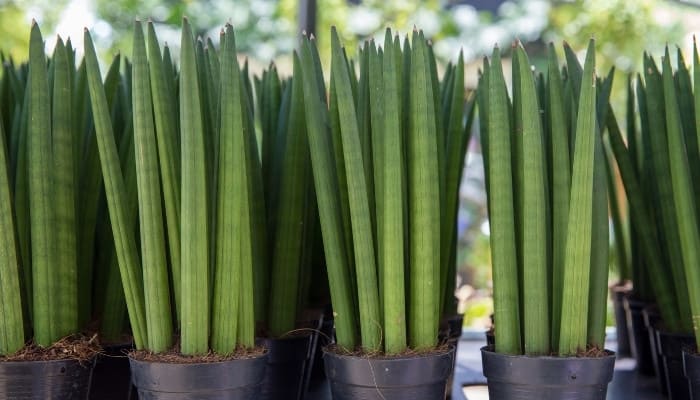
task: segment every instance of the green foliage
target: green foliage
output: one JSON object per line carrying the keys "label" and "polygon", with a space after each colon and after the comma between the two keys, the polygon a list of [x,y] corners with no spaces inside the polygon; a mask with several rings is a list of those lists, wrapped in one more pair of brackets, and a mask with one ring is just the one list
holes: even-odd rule
{"label": "green foliage", "polygon": [[[384,49],[370,42],[358,54],[359,76],[353,72],[352,64],[341,45],[337,32],[333,31],[330,96],[319,98],[318,63],[314,63],[312,41],[304,41],[301,60],[308,132],[313,170],[339,343],[343,347],[397,353],[408,347],[423,350],[435,347],[439,320],[441,315],[449,265],[456,260],[455,229],[453,221],[441,222],[447,215],[456,218],[456,197],[473,114],[468,112],[463,85],[463,62],[459,61],[457,70],[447,73],[439,80],[431,47],[422,32],[416,31],[403,44],[387,30]],[[360,340],[354,329],[338,324],[339,315],[360,328]]]}
{"label": "green foliage", "polygon": [[0,256],[0,307],[0,320],[2,328],[0,332],[0,355],[12,354],[21,348],[24,344],[24,331],[23,310],[21,301],[20,274],[20,268],[19,259],[16,248],[15,225],[12,209],[13,202],[8,170],[6,135],[4,130],[0,124]]}
{"label": "green foliage", "polygon": [[508,354],[542,355],[554,352],[563,356],[575,355],[590,346],[603,347],[607,277],[607,198],[601,133],[597,129],[607,107],[612,75],[600,85],[596,85],[594,44],[591,39],[583,69],[570,48],[565,47],[568,74],[561,76],[554,51],[550,46],[548,78],[536,81],[526,54],[520,45],[515,49],[512,106],[508,98],[501,66],[500,51],[496,48],[490,63],[485,63],[479,89],[481,110],[486,122],[482,144],[486,148],[485,167],[488,175],[487,184],[493,266],[496,351]]}
{"label": "green foliage", "polygon": [[172,327],[168,278],[168,268],[166,260],[165,240],[161,194],[155,127],[153,119],[153,103],[152,99],[145,39],[143,33],[141,23],[137,21],[134,26],[134,49],[132,79],[132,95],[135,156],[140,216],[141,252],[143,270],[146,319],[148,330],[148,347],[152,352],[165,352],[172,344]]}
{"label": "green foliage", "polygon": [[203,354],[208,351],[209,319],[209,219],[208,191],[206,168],[208,161],[205,142],[198,68],[202,68],[196,61],[194,38],[186,18],[183,22],[181,49],[181,69],[179,77],[182,174],[182,188],[181,242],[188,244],[182,247],[181,294],[181,352],[188,355]]}

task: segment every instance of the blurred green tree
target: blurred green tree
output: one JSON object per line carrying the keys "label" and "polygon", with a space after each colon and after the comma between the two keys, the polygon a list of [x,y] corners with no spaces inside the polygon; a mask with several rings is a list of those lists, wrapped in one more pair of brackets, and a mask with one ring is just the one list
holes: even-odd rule
{"label": "blurred green tree", "polygon": [[549,27],[543,32],[543,39],[557,43],[565,40],[576,50],[584,50],[589,38],[594,37],[597,43],[599,73],[615,66],[620,72],[631,72],[640,70],[644,50],[653,54],[661,54],[666,43],[682,45],[687,28],[683,25],[681,16],[685,13],[698,11],[687,6],[673,4],[673,2],[654,0],[638,0],[634,1],[620,0],[558,0],[553,2],[549,20]]}

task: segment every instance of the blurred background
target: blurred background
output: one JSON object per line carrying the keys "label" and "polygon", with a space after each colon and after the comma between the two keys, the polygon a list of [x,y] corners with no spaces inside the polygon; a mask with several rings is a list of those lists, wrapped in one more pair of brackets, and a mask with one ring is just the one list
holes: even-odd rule
{"label": "blurred background", "polygon": [[[456,59],[461,50],[468,66],[465,78],[468,89],[475,87],[482,58],[497,45],[506,50],[516,38],[523,42],[535,67],[544,67],[546,45],[552,41],[560,52],[562,41],[566,40],[574,50],[583,51],[590,36],[596,39],[598,71],[601,75],[614,66],[617,74],[612,96],[616,114],[623,113],[626,75],[639,71],[644,50],[660,58],[666,44],[680,47],[691,62],[694,34],[700,33],[700,0],[434,0],[415,2],[400,0],[202,0],[0,0],[0,50],[18,61],[27,59],[30,22],[34,19],[39,22],[50,52],[57,36],[71,39],[76,49],[82,49],[83,28],[90,29],[102,58],[109,61],[116,52],[131,55],[132,23],[135,18],[154,21],[161,43],[167,43],[175,57],[178,52],[181,18],[186,15],[199,36],[211,38],[216,44],[221,27],[227,22],[232,23],[236,31],[238,48],[249,59],[253,73],[274,60],[282,74],[291,68],[290,56],[302,31],[317,36],[324,61],[328,63],[330,25],[337,27],[350,54],[362,41],[375,38],[381,44],[385,27],[390,27],[404,34],[417,27],[433,40],[435,53],[442,64]],[[491,277],[489,241],[481,157],[476,134],[465,162],[459,219],[460,242],[457,295],[460,300],[460,310],[465,312],[465,326],[478,330],[488,327],[492,307],[490,295]],[[611,262],[611,281],[615,280],[615,264]]]}

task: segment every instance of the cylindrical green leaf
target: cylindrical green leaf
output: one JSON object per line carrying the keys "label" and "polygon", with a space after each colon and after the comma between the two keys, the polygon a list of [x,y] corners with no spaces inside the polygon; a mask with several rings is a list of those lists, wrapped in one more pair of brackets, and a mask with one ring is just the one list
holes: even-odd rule
{"label": "cylindrical green leaf", "polygon": [[438,341],[436,335],[439,319],[440,281],[440,237],[441,215],[438,146],[436,127],[436,112],[428,54],[427,44],[422,34],[414,30],[412,39],[409,104],[410,108],[407,141],[408,178],[407,183],[409,211],[410,265],[409,326],[409,342],[412,348],[425,349],[434,347]]}
{"label": "cylindrical green leaf", "polygon": [[143,349],[148,343],[142,278],[139,259],[131,222],[128,218],[126,191],[111,123],[97,58],[93,43],[89,33],[86,29],[84,36],[86,66],[99,153],[107,201],[118,260],[135,344],[138,349]]}
{"label": "cylindrical green leaf", "polygon": [[141,246],[146,317],[148,332],[148,348],[154,352],[163,352],[172,345],[172,325],[168,271],[166,260],[165,240],[158,157],[155,128],[153,118],[153,107],[145,39],[140,21],[136,21],[134,25],[132,88],[133,119],[136,171],[138,191]]}
{"label": "cylindrical green leaf", "polygon": [[180,95],[181,162],[182,170],[181,193],[181,263],[181,352],[188,355],[203,354],[208,351],[209,325],[209,239],[208,186],[207,167],[208,161],[205,142],[198,70],[192,33],[187,19],[183,19],[183,26],[181,42],[181,70],[179,79]]}
{"label": "cylindrical green leaf", "polygon": [[58,331],[57,310],[59,306],[57,294],[59,287],[57,271],[52,268],[52,263],[55,258],[55,231],[53,227],[54,209],[52,202],[51,175],[53,170],[50,98],[44,44],[38,25],[34,22],[31,29],[29,71],[29,118],[27,146],[28,154],[27,162],[30,215],[31,254],[32,262],[33,309],[34,335],[36,343],[42,346],[48,346],[61,337]]}

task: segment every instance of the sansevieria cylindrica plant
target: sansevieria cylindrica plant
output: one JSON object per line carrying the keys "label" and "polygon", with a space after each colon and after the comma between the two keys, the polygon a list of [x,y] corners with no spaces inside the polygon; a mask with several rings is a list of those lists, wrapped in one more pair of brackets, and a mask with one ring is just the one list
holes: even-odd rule
{"label": "sansevieria cylindrica plant", "polygon": [[85,288],[79,283],[89,271],[78,270],[79,243],[78,227],[79,213],[79,181],[77,171],[82,162],[78,144],[85,131],[75,129],[76,110],[73,105],[79,98],[73,81],[76,75],[74,51],[69,41],[58,38],[54,52],[47,59],[43,40],[38,24],[33,21],[30,36],[28,62],[17,67],[7,62],[2,75],[3,99],[0,111],[3,120],[0,126],[0,227],[2,239],[0,254],[0,298],[0,356],[10,356],[29,343],[42,348],[49,347],[63,338],[80,333],[87,321],[80,314],[86,298],[79,296],[79,289],[90,291],[90,282],[85,282]]}
{"label": "sansevieria cylindrica plant", "polygon": [[603,350],[608,267],[608,215],[606,177],[600,123],[607,111],[611,79],[596,79],[594,45],[591,39],[583,69],[569,47],[565,46],[567,64],[562,74],[552,45],[549,50],[549,63],[546,75],[533,73],[527,56],[520,43],[513,47],[512,99],[508,94],[501,64],[501,51],[496,47],[490,62],[485,62],[479,86],[480,115],[485,124],[483,142],[485,152],[494,290],[495,352],[509,354],[546,355],[554,353],[563,356],[576,355],[592,347]]}
{"label": "sansevieria cylindrica plant", "polygon": [[303,38],[301,48],[301,74],[293,79],[303,79],[304,101],[308,138],[338,341],[340,349],[397,354],[407,349],[428,350],[436,347],[449,263],[453,261],[456,207],[455,201],[469,133],[466,115],[472,104],[466,100],[463,85],[463,64],[460,59],[452,77],[440,82],[429,41],[417,30],[403,42],[388,30],[382,48],[370,41],[361,48],[358,56],[359,78],[333,28],[330,85],[327,96],[319,60],[313,39]]}
{"label": "sansevieria cylindrica plant", "polygon": [[255,194],[261,192],[260,165],[251,111],[253,106],[237,57],[233,28],[229,25],[222,33],[219,51],[194,40],[190,26],[184,19],[179,70],[173,70],[168,51],[162,53],[151,22],[145,36],[140,22],[135,22],[133,64],[131,72],[131,102],[133,109],[133,129],[134,163],[138,200],[139,246],[133,234],[135,226],[129,208],[127,173],[120,160],[113,127],[119,123],[111,118],[94,47],[89,32],[85,31],[85,59],[101,167],[118,264],[136,348],[160,353],[173,350],[175,334],[179,333],[179,352],[187,357],[212,352],[222,355],[233,354],[239,346],[249,348],[254,346],[253,271],[260,254],[255,250],[256,220],[254,206],[262,201]]}
{"label": "sansevieria cylindrica plant", "polygon": [[[671,55],[667,47],[661,70],[650,55],[644,54],[644,74],[637,79],[637,99],[641,124],[640,140],[630,141],[625,145],[620,128],[609,118],[608,124],[611,148],[614,153],[630,203],[630,217],[639,234],[642,243],[640,247],[648,271],[654,299],[659,308],[665,332],[693,333],[697,346],[699,334],[696,318],[700,309],[700,278],[697,268],[700,237],[698,226],[697,194],[700,189],[696,183],[700,173],[700,151],[698,147],[697,103],[698,89],[692,85],[690,72],[679,48],[677,68],[674,72],[671,63]],[[697,49],[694,49],[693,58],[696,86],[700,71]]]}

